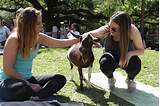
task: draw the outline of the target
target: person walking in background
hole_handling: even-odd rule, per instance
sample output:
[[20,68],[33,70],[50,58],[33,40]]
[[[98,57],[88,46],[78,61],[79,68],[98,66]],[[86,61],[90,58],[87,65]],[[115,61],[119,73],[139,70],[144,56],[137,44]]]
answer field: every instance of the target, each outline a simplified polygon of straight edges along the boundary
[[65,85],[66,81],[66,80],[65,76],[59,74],[51,75],[34,76],[32,73],[32,62],[36,55],[38,50],[38,45],[41,44],[45,45],[49,47],[67,47],[79,42],[79,39],[56,39],[46,35],[47,34],[39,33],[42,29],[42,19],[41,12],[32,7],[28,7],[28,8],[23,9],[18,16],[17,21],[17,26],[15,30],[9,37],[6,42],[6,44],[4,48],[3,61],[3,69],[0,70],[0,98],[10,101],[16,101],[14,100],[20,101],[27,100],[35,96],[41,99],[45,98],[57,92]]
[[57,26],[53,25],[52,28],[52,36],[53,38],[57,38],[58,30]]
[[75,38],[79,38],[80,36],[80,29],[78,24],[76,23],[72,23],[70,29],[69,34],[68,32],[67,37],[70,39]]
[[4,25],[3,24],[3,20],[1,16],[0,19],[0,48],[3,48],[5,44],[6,40],[8,37],[10,33],[10,31],[8,27]]
[[141,36],[139,31],[135,25],[131,24],[131,20],[129,16],[126,12],[120,11],[117,12],[111,16],[109,23],[95,30],[88,32],[89,33],[93,36],[95,37],[99,37],[104,36],[105,42],[105,48],[104,53],[100,59],[99,61],[101,70],[108,78],[109,87],[112,91],[115,87],[115,79],[113,75],[113,73],[115,70],[115,69],[119,67],[125,70],[128,75],[126,81],[127,86],[128,84],[128,89],[131,93],[132,92],[136,90],[136,84],[134,80],[138,73],[140,72],[141,68],[141,61],[139,57],[138,56],[143,54],[144,52],[144,48]]

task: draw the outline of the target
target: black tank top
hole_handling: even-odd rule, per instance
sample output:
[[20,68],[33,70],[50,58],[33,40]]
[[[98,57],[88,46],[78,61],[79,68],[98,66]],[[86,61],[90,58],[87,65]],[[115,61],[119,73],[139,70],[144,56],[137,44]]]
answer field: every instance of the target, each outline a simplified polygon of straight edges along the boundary
[[[120,46],[119,41],[114,41],[112,36],[110,35],[107,37],[106,38],[104,44],[104,48],[105,48],[104,52],[110,52],[111,54],[115,54],[120,56]],[[129,42],[128,51],[130,51],[134,50],[133,42],[131,39]]]

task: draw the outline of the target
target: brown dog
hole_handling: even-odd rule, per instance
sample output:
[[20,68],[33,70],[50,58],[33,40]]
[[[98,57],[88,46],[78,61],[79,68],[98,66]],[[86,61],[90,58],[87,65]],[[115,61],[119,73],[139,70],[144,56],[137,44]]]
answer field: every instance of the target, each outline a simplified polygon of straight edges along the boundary
[[80,38],[80,43],[78,43],[74,45],[68,50],[68,54],[67,56],[70,63],[71,69],[71,80],[73,80],[73,70],[72,72],[73,65],[77,66],[79,74],[80,82],[80,88],[83,89],[83,80],[85,81],[84,77],[83,76],[82,68],[87,68],[87,67],[89,68],[88,73],[88,85],[91,86],[90,84],[91,72],[92,67],[94,59],[94,56],[92,50],[92,45],[98,41],[100,40],[93,37],[89,34],[85,33],[87,34],[83,34]]

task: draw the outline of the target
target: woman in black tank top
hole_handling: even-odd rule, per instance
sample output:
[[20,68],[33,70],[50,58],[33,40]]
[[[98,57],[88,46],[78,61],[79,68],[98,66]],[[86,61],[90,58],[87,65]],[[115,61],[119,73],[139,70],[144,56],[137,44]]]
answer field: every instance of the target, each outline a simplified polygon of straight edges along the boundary
[[105,48],[104,53],[100,59],[99,61],[101,70],[108,78],[109,86],[111,90],[115,88],[115,79],[113,75],[113,73],[115,70],[115,69],[119,67],[126,71],[126,72],[128,75],[126,82],[128,86],[128,90],[131,91],[131,92],[136,90],[136,84],[134,81],[134,79],[141,69],[141,61],[139,57],[138,56],[143,54],[144,52],[144,48],[139,30],[132,24],[131,25],[131,20],[129,16],[126,12],[118,11],[120,12],[117,12],[113,15],[111,17],[109,23],[95,30],[89,32],[92,36],[96,37],[100,37],[103,36],[105,40],[105,45],[104,43]]

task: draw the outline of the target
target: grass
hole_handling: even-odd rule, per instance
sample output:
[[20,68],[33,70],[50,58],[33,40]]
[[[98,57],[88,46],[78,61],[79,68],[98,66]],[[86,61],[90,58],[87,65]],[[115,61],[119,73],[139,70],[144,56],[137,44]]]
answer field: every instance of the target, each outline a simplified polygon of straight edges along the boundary
[[[54,74],[58,74],[57,73],[65,75],[68,81],[67,82],[65,86],[59,91],[57,95],[59,100],[63,102],[64,101],[73,101],[82,102],[86,104],[88,106],[120,106],[118,105],[128,106],[132,105],[121,99],[115,96],[116,95],[109,94],[102,89],[97,87],[94,87],[89,89],[85,87],[85,90],[83,91],[78,90],[77,88],[79,85],[79,79],[78,72],[75,67],[74,69],[74,73],[75,77],[74,78],[74,82],[69,81],[70,75],[70,66],[66,56],[67,50],[68,49],[58,49],[54,48],[52,49],[44,48],[39,50],[39,52],[37,56],[33,62],[33,71],[34,75]],[[146,50],[144,54],[145,55],[140,56],[140,57],[142,61],[142,67],[141,72],[137,75],[136,80],[151,85],[155,87],[158,87],[158,77],[159,79],[158,72],[158,56],[159,52],[151,50]],[[99,65],[98,61],[100,57],[102,54],[102,49],[98,48],[94,48],[93,51],[94,51],[95,59],[93,67],[93,72],[99,72]],[[0,57],[0,66],[2,66],[2,54]],[[116,70],[122,72],[122,74],[126,75],[127,74],[123,71],[119,69]],[[87,72],[85,68],[83,73]]]

